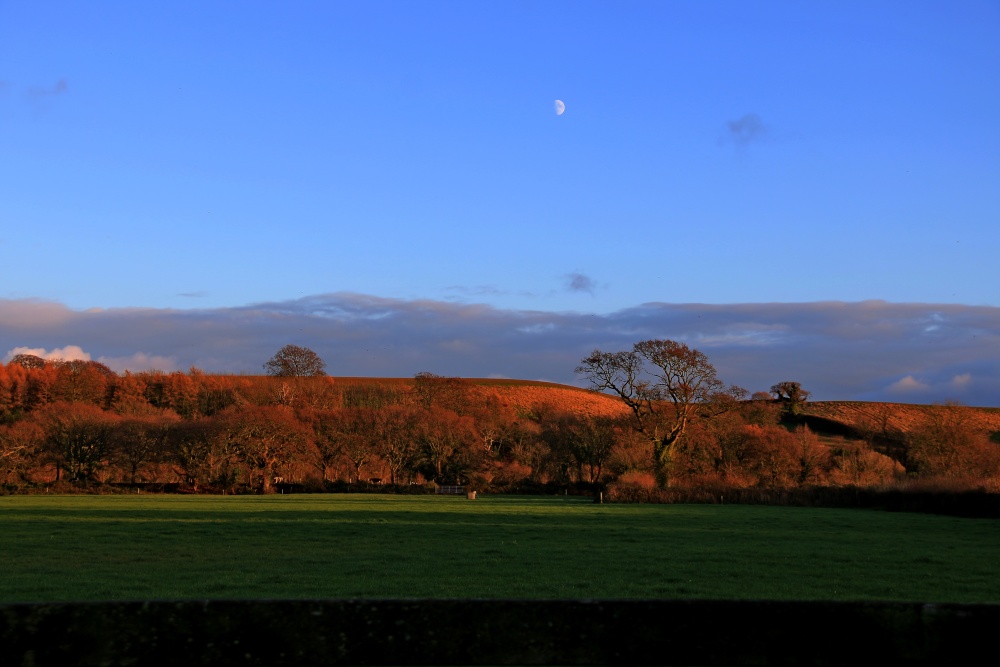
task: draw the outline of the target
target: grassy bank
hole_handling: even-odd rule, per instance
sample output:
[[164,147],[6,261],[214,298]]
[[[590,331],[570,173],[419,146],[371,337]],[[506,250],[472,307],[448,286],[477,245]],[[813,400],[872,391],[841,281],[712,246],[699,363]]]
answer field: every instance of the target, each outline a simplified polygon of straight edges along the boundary
[[123,599],[396,597],[597,598],[864,599],[957,602],[1000,601],[1000,532],[997,521],[859,510],[699,505],[596,505],[582,498],[488,497],[479,498],[339,495],[262,497],[176,497],[168,496],[0,497],[0,602]]

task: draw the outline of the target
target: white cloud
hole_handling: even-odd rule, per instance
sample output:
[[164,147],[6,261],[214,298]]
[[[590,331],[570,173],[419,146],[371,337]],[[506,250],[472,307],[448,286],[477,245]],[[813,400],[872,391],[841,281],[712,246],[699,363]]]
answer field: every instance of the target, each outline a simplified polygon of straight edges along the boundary
[[918,380],[911,375],[907,375],[894,383],[888,387],[888,391],[895,393],[905,393],[922,392],[929,389],[929,385]]

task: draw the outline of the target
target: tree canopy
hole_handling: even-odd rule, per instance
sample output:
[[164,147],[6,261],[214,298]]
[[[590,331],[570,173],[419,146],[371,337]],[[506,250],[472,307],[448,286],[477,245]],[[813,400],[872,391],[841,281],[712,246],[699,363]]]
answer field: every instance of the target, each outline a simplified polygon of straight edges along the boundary
[[317,376],[324,376],[326,364],[315,352],[308,348],[290,344],[284,346],[271,358],[263,366],[268,375],[284,377]]
[[775,398],[785,405],[786,413],[792,416],[798,415],[802,410],[802,408],[808,399],[810,392],[803,390],[799,382],[789,381],[785,381],[774,384],[769,391],[775,396]]

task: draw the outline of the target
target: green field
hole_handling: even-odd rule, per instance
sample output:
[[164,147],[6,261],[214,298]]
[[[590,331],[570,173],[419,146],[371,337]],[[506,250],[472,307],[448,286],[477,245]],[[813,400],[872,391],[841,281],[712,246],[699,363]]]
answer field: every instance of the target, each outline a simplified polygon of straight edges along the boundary
[[689,505],[596,505],[583,498],[486,496],[474,501],[456,497],[335,495],[281,495],[260,497],[119,496],[0,497],[0,602],[160,599],[414,597],[451,598],[673,598],[885,600],[941,602],[1000,602],[1000,523],[988,520],[857,510]]

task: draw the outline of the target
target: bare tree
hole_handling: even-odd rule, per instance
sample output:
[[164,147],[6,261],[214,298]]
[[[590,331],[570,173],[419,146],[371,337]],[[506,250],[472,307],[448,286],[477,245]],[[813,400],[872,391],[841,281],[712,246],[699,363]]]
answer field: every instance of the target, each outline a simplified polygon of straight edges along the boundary
[[634,344],[633,350],[607,353],[596,350],[582,361],[576,372],[588,379],[595,390],[616,393],[632,411],[634,427],[648,438],[652,444],[657,480],[661,486],[667,486],[674,452],[698,406],[709,403],[726,390],[705,354],[673,340],[646,340]]
[[588,470],[586,481],[593,483],[599,482],[605,465],[613,453],[618,443],[615,418],[600,416],[571,417],[557,426],[564,431],[570,453],[577,466],[579,479],[584,480],[584,469]]
[[269,375],[284,377],[317,376],[324,376],[326,364],[312,349],[289,344],[283,347],[269,360],[263,366]]

